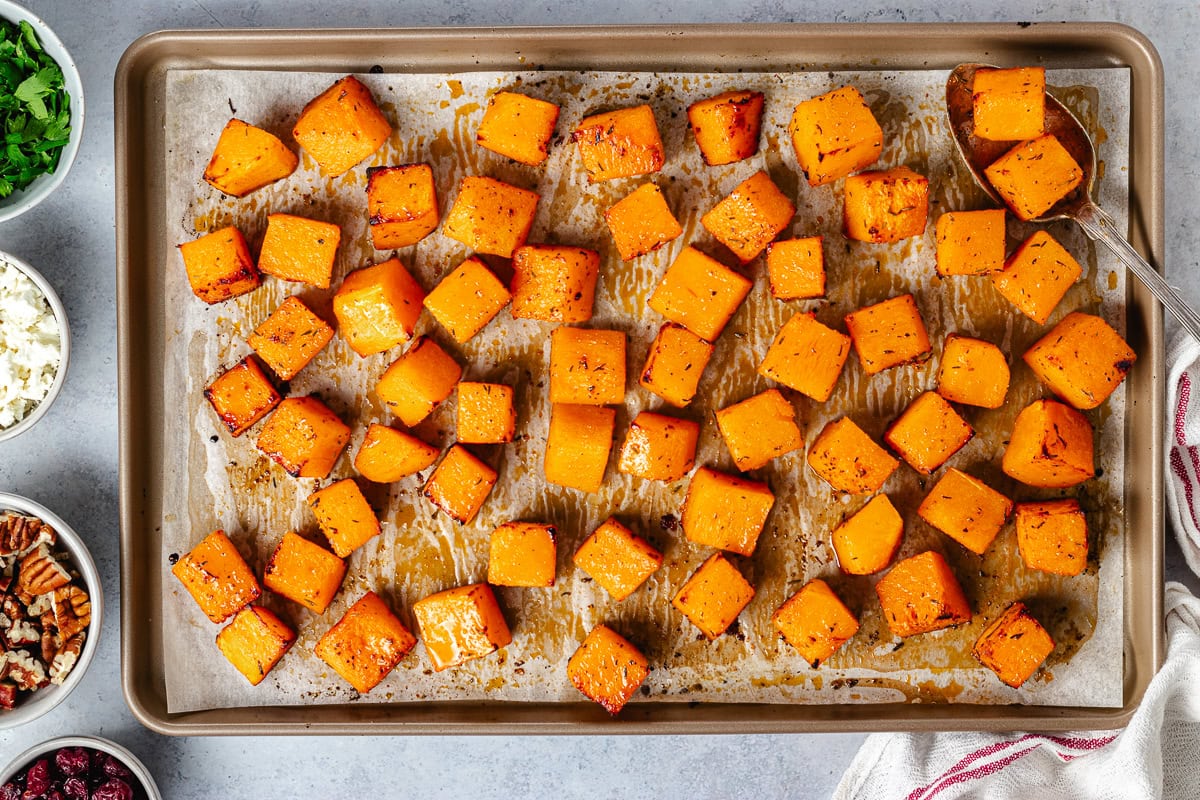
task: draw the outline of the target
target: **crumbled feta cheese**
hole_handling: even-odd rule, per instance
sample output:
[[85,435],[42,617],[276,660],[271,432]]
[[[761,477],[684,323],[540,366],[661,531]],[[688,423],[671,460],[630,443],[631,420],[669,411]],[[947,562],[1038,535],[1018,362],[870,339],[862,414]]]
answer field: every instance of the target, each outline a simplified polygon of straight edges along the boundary
[[59,326],[46,299],[35,283],[24,273],[12,264],[0,260],[0,429],[10,427],[22,419],[44,399],[54,381],[61,359]]

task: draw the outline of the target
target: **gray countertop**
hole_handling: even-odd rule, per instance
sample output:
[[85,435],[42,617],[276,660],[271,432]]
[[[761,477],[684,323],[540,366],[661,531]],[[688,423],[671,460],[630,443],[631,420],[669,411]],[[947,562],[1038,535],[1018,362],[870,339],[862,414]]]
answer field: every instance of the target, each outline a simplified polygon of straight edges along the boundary
[[[74,350],[65,390],[44,421],[26,435],[0,445],[0,487],[47,504],[72,524],[87,541],[104,578],[107,611],[99,656],[69,701],[35,723],[0,734],[0,763],[45,738],[75,733],[104,735],[129,747],[147,763],[167,798],[336,796],[521,797],[549,791],[560,797],[820,797],[829,795],[863,737],[843,735],[545,738],[165,738],[143,729],[127,710],[120,691],[117,400],[114,250],[113,75],[122,52],[137,36],[163,28],[268,27],[353,27],[718,22],[857,22],[981,20],[1117,20],[1141,29],[1157,47],[1166,67],[1166,275],[1193,304],[1200,302],[1200,227],[1188,224],[1200,195],[1200,147],[1195,136],[1200,60],[1193,36],[1200,36],[1200,6],[1191,0],[1134,4],[1118,0],[971,0],[910,2],[909,10],[858,0],[832,4],[815,0],[662,0],[652,3],[619,0],[568,4],[545,0],[453,0],[435,4],[396,0],[109,0],[27,0],[27,4],[49,22],[73,53],[84,75],[88,130],[77,162],[63,187],[39,208],[0,227],[0,248],[30,261],[59,289],[71,321]],[[1184,565],[1172,540],[1167,549],[1167,577],[1200,586]]]

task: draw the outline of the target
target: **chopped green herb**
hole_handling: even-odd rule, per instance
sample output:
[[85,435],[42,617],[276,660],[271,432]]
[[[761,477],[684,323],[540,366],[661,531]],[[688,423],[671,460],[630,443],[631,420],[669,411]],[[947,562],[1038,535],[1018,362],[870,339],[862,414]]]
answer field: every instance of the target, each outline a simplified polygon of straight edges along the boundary
[[65,89],[62,69],[43,49],[30,25],[23,21],[18,25],[0,18],[0,136],[0,199],[25,188],[42,174],[54,172],[70,133],[70,97]]

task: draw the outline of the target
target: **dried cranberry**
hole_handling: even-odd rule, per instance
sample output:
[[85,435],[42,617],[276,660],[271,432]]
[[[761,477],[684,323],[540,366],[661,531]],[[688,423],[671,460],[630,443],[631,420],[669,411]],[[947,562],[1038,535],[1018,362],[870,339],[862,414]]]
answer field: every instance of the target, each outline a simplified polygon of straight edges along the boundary
[[64,794],[68,800],[89,800],[89,792],[87,782],[82,777],[74,776],[67,779],[63,785]]
[[72,747],[58,750],[55,755],[55,763],[60,773],[66,776],[78,775],[87,771],[90,764],[89,750],[81,747]]
[[19,800],[21,792],[20,790],[14,782],[8,782],[1,786],[0,787],[0,800]]
[[66,799],[60,787],[57,786],[53,787],[43,796],[44,800],[66,800]]
[[103,774],[111,778],[116,778],[126,782],[130,780],[131,774],[124,764],[115,757],[109,756],[103,760],[102,767]]
[[133,800],[134,795],[132,789],[129,784],[122,780],[114,778],[107,781],[92,791],[91,800]]
[[25,795],[39,797],[49,791],[51,783],[50,776],[50,765],[48,759],[38,759],[28,770],[26,774],[26,780]]

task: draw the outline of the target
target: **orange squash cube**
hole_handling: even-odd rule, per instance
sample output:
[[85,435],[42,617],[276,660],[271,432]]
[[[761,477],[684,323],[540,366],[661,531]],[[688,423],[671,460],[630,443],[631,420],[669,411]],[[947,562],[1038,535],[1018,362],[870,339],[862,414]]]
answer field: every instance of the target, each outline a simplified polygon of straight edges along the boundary
[[480,146],[506,157],[531,166],[537,166],[545,161],[560,111],[558,105],[514,92],[498,92],[490,98],[482,120],[476,132],[476,141]]
[[423,336],[415,340],[411,347],[384,372],[376,386],[376,394],[406,426],[413,427],[424,419],[452,393],[462,374],[459,364],[430,338]]
[[301,300],[293,296],[285,299],[275,311],[255,329],[247,339],[248,344],[282,381],[290,380],[322,350],[334,336],[333,328],[309,309]]
[[371,423],[368,428],[354,462],[355,469],[364,477],[376,483],[391,483],[430,467],[437,460],[440,450],[409,434],[378,423]]
[[1032,235],[1008,258],[1002,271],[991,274],[991,279],[998,292],[1028,317],[1039,324],[1045,324],[1055,308],[1082,273],[1082,268],[1069,252],[1048,233],[1039,230]]
[[681,527],[690,541],[747,556],[753,553],[774,502],[774,496],[767,484],[725,474],[702,466],[692,477],[681,515]]
[[1045,129],[1045,71],[1043,67],[1025,67],[1006,69],[980,69],[975,71],[972,88],[973,110],[973,130],[975,135],[985,140],[1022,141],[1032,139],[1042,135]]
[[850,85],[797,104],[789,125],[789,130],[800,167],[811,186],[826,185],[875,163],[882,151],[883,137],[882,129],[859,91]]
[[832,532],[832,544],[843,572],[853,575],[869,575],[883,570],[890,563],[901,543],[904,531],[904,521],[886,494],[878,494],[851,516],[842,521]]
[[584,540],[574,555],[574,563],[606,591],[618,602],[628,597],[652,575],[663,564],[663,555],[645,540],[635,534],[615,519],[611,517]]
[[639,379],[641,386],[677,408],[687,406],[695,396],[702,374],[715,347],[677,323],[666,323],[661,328],[650,348]]
[[944,463],[968,442],[975,433],[971,427],[940,394],[931,391],[920,394],[891,425],[886,431],[884,441],[912,467],[923,474],[930,474]]
[[223,373],[204,389],[204,395],[221,421],[234,437],[238,437],[270,412],[281,400],[281,396],[252,357],[246,357],[233,367]]
[[777,389],[770,389],[738,403],[715,412],[717,425],[739,471],[744,472],[762,467],[775,458],[791,452],[801,447],[803,443],[801,431],[796,423],[794,408]]
[[413,335],[426,295],[417,281],[397,258],[392,258],[378,264],[353,271],[346,276],[333,298],[333,309],[340,334],[357,354],[364,357],[385,351],[408,340]]
[[441,671],[494,652],[511,642],[511,634],[491,587],[483,582],[442,591],[413,603],[412,610],[428,655],[435,671]]
[[552,483],[590,493],[598,492],[603,482],[612,443],[616,411],[611,407],[553,403],[544,459],[544,473],[546,480]]
[[687,110],[689,123],[705,163],[710,166],[725,165],[746,159],[757,153],[764,96],[762,92],[734,90],[725,92],[690,105]]
[[1060,200],[1067,196],[1083,182],[1083,170],[1053,134],[1047,134],[1017,145],[985,169],[985,174],[995,190],[1020,220],[1032,220],[1046,213]]
[[458,523],[467,524],[472,521],[482,506],[498,477],[496,471],[473,455],[461,445],[455,444],[447,452],[423,488],[422,493],[428,500]]
[[206,303],[215,304],[247,293],[260,286],[261,276],[254,263],[242,233],[234,227],[226,227],[179,246],[189,284],[194,294]]
[[709,557],[689,578],[672,600],[672,605],[691,621],[710,640],[716,639],[730,627],[753,597],[755,590],[736,568],[719,552]]
[[897,167],[889,170],[859,173],[846,179],[844,191],[844,232],[848,238],[863,242],[888,243],[920,235],[925,231],[928,213],[928,179],[906,167]]
[[815,669],[858,632],[859,625],[858,620],[832,590],[824,580],[814,579],[806,584],[775,611],[772,617],[773,624],[786,641],[799,651],[800,655]]
[[626,335],[623,331],[586,329],[562,326],[554,329],[551,334],[550,383],[549,393],[550,401],[556,404],[606,405],[623,403],[625,394]]
[[439,221],[439,212],[437,194],[432,168],[427,164],[410,164],[401,166],[373,167],[367,169],[367,200],[370,233],[374,250],[387,250],[408,247],[420,241],[437,228]]
[[946,399],[957,403],[994,409],[1002,406],[1006,397],[1010,380],[1010,370],[1004,352],[992,343],[951,333],[945,340],[937,378],[937,392]]
[[890,368],[923,360],[931,353],[928,335],[913,295],[903,294],[845,315],[845,323],[864,370],[869,376]]
[[341,231],[336,224],[285,214],[268,214],[268,223],[259,256],[258,267],[262,272],[285,280],[305,283],[321,289],[330,288],[337,249],[340,243]]
[[592,115],[582,120],[572,133],[571,140],[577,143],[580,161],[588,175],[589,183],[619,178],[632,177],[659,171],[665,162],[665,152],[653,113],[649,104]]
[[1067,405],[1050,400],[1037,400],[1017,415],[1002,461],[1002,469],[1008,475],[1030,486],[1053,488],[1064,488],[1082,483],[1095,475],[1092,426],[1083,414]]
[[928,493],[918,508],[918,515],[936,529],[949,536],[974,553],[982,555],[990,546],[1012,512],[1013,504],[1011,500],[974,477],[951,467]]
[[651,412],[642,411],[632,422],[619,452],[618,471],[645,479],[672,482],[680,479],[693,467],[700,426],[696,422]]
[[512,317],[555,322],[579,323],[588,321],[592,316],[595,288],[600,266],[600,255],[595,251],[582,248],[547,245],[526,245],[515,250],[513,254],[512,305]]
[[745,264],[757,257],[790,223],[796,212],[794,204],[776,185],[765,171],[759,171],[739,184],[731,193],[701,217],[701,223],[714,237],[732,251],[741,263]]
[[315,654],[319,657],[361,694],[367,693],[380,683],[415,645],[417,640],[376,593],[369,591],[354,604],[337,623],[322,636],[314,648]]
[[849,337],[818,322],[812,312],[794,314],[776,335],[757,371],[761,375],[791,388],[819,402],[824,402],[831,396],[850,352],[851,341]]
[[173,565],[171,572],[184,586],[200,608],[212,622],[220,624],[261,595],[261,589],[253,572],[224,532],[216,529]]
[[516,417],[513,387],[501,384],[462,382],[458,388],[458,398],[456,436],[458,441],[469,444],[499,444],[514,441]]
[[768,245],[766,251],[766,263],[772,295],[781,300],[819,298],[825,296],[826,284],[822,236],[814,236],[778,241]]
[[258,189],[292,174],[298,165],[298,156],[273,134],[235,118],[230,120],[223,129],[203,176],[205,181],[226,195],[240,198]]
[[534,222],[539,196],[536,192],[516,187],[495,179],[479,176],[466,176],[460,181],[458,193],[443,225],[443,233],[477,252],[511,258],[514,251],[525,243]]
[[899,465],[898,461],[891,456],[848,417],[842,417],[827,424],[811,444],[807,459],[810,467],[836,490],[853,494],[870,494],[878,491]]
[[441,325],[460,343],[465,343],[485,327],[512,299],[510,292],[482,261],[473,256],[467,258],[454,270],[443,279],[424,300],[424,305]]
[[987,626],[974,645],[972,654],[982,665],[992,670],[1006,684],[1017,689],[1033,675],[1054,649],[1055,643],[1048,633],[1020,601],[1009,606],[1003,613]]
[[1023,359],[1042,382],[1057,395],[1078,409],[1091,409],[1100,406],[1125,379],[1137,356],[1121,336],[1100,317],[1080,312],[1072,312],[1025,352]]
[[715,341],[752,287],[752,281],[739,273],[690,246],[686,246],[681,251],[656,288],[648,301],[649,306],[668,320],[682,325],[701,338],[711,342]]
[[935,631],[969,622],[971,618],[970,606],[954,573],[941,555],[934,551],[927,551],[898,562],[875,586],[888,627],[895,636],[906,637]]
[[556,529],[553,525],[525,522],[507,522],[496,528],[491,535],[488,566],[488,583],[496,586],[537,587],[554,586],[556,571]]
[[248,606],[238,612],[230,623],[216,635],[216,645],[234,667],[253,685],[258,685],[292,645],[296,638],[296,633],[272,612],[262,607]]
[[943,213],[938,219],[935,228],[936,252],[936,271],[941,276],[961,275],[981,275],[998,271],[1004,267],[1006,242],[1005,227],[1006,211],[1000,210],[963,211]]
[[672,213],[660,188],[655,183],[646,183],[606,210],[604,215],[618,253],[622,261],[629,261],[656,250],[681,235],[683,230],[676,218]]
[[378,518],[355,481],[348,478],[336,482],[312,494],[307,501],[322,531],[328,540],[334,553],[340,558],[345,558],[382,531]]
[[1077,500],[1070,498],[1060,500],[1020,503],[1016,504],[1015,521],[1018,547],[1024,562],[1028,568],[1065,576],[1079,575],[1085,568],[1088,554],[1088,534],[1086,518]]
[[588,698],[598,703],[611,715],[617,714],[637,691],[649,674],[648,660],[636,647],[607,626],[597,625],[588,635],[568,661],[567,674],[573,685]]
[[285,533],[264,569],[263,582],[266,588],[309,609],[317,614],[323,614],[339,591],[346,571],[346,564],[342,559],[324,548],[290,531]]
[[285,398],[262,426],[256,446],[262,453],[285,469],[292,477],[309,478],[325,478],[350,440],[351,429],[315,396]]
[[318,164],[323,173],[336,176],[346,172],[378,150],[391,135],[391,126],[376,104],[369,89],[353,76],[346,76],[309,102],[302,111],[293,129],[293,137]]

